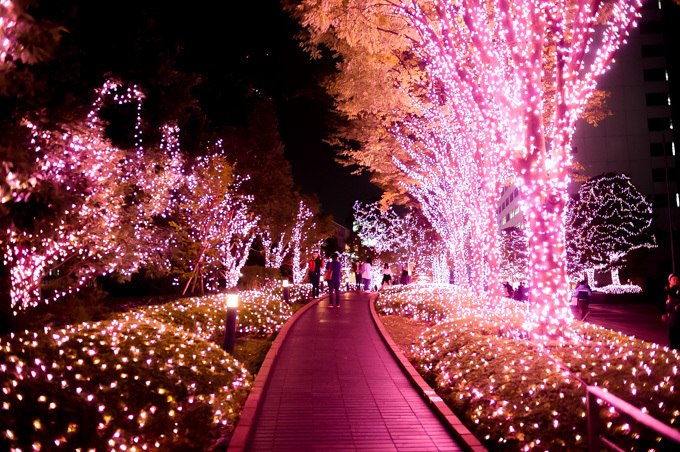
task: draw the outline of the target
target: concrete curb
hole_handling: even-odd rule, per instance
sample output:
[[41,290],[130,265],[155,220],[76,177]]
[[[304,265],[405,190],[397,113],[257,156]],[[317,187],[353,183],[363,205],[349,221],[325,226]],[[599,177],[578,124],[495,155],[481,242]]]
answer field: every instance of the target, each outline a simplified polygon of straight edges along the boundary
[[267,354],[254,381],[253,386],[247,398],[239,420],[229,443],[227,452],[243,452],[248,442],[255,418],[263,400],[262,396],[268,382],[270,372],[276,361],[280,349],[290,329],[300,316],[328,295],[322,297],[308,303],[294,314],[282,327]]
[[478,439],[468,430],[446,404],[424,380],[404,355],[388,333],[381,321],[374,307],[374,303],[379,294],[371,294],[370,299],[370,310],[373,321],[383,340],[414,387],[428,403],[434,412],[440,419],[444,425],[460,443],[463,448],[469,452],[488,452]]

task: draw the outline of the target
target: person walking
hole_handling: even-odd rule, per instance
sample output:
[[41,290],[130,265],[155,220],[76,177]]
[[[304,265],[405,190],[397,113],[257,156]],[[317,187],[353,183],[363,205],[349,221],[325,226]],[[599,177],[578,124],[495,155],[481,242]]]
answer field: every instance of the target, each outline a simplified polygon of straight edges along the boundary
[[676,350],[680,349],[680,311],[680,277],[675,274],[671,274],[668,279],[670,284],[666,287],[667,298],[665,312],[662,316],[662,321],[668,323],[669,327],[669,334],[670,348]]
[[572,295],[577,298],[577,305],[579,313],[581,320],[585,319],[588,312],[589,299],[592,294],[591,288],[587,285],[585,280],[581,280]]
[[362,280],[361,275],[361,262],[357,260],[354,264],[354,268],[353,270],[355,274],[355,291],[359,291],[361,287]]
[[312,254],[312,258],[308,262],[308,274],[310,281],[312,285],[312,298],[314,299],[319,297],[320,273],[323,265],[323,261],[316,250]]
[[370,291],[370,286],[372,275],[371,276],[372,270],[372,258],[368,257],[361,267],[361,274],[364,291]]
[[409,279],[408,264],[405,264],[402,268],[402,269],[400,277],[400,283],[401,285],[405,285],[409,284]]
[[327,264],[327,274],[330,270],[330,279],[328,280],[329,296],[329,308],[340,306],[340,300],[339,298],[342,268],[339,259],[339,254],[335,251],[332,256],[332,260]]
[[392,272],[388,264],[386,263],[385,263],[382,270],[381,269],[382,278],[382,282],[381,289],[383,289],[386,285],[388,286],[392,285]]

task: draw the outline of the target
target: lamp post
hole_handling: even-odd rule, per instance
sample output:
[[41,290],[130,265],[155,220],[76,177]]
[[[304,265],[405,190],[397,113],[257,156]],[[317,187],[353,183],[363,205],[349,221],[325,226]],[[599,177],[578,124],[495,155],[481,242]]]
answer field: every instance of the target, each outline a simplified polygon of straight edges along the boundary
[[288,279],[284,279],[282,280],[283,292],[283,298],[286,303],[290,304],[290,294],[289,283]]
[[238,291],[227,293],[227,300],[226,304],[227,310],[225,333],[223,348],[227,353],[233,353],[235,342],[236,319],[238,308]]

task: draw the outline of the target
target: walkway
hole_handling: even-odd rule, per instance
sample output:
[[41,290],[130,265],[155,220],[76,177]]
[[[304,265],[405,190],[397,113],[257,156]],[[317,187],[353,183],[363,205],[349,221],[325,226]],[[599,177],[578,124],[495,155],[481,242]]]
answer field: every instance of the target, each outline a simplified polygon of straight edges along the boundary
[[353,450],[374,451],[463,451],[411,384],[381,339],[369,313],[369,295],[358,292],[341,293],[341,308],[329,308],[327,298],[310,307],[293,325],[281,347],[262,396],[261,407],[255,418],[246,450],[253,451]]

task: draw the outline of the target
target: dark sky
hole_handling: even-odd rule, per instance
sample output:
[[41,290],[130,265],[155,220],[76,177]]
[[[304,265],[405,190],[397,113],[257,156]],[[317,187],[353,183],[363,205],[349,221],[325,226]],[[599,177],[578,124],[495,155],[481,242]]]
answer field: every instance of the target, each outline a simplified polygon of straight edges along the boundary
[[[274,99],[278,112],[280,133],[285,146],[285,154],[292,166],[295,183],[301,187],[304,193],[316,193],[325,212],[334,216],[338,223],[349,225],[354,200],[371,201],[379,199],[381,191],[369,182],[369,175],[352,176],[352,170],[334,161],[335,153],[324,141],[331,130],[330,125],[333,120],[332,101],[318,84],[333,68],[333,61],[312,61],[294,38],[299,26],[281,8],[278,0],[264,0],[249,2],[218,2],[200,0],[187,5],[189,10],[171,14],[177,30],[181,30],[184,22],[184,49],[189,68],[198,68],[213,80],[211,85],[219,84],[220,79],[235,73]],[[171,29],[163,33],[174,33]]]
[[338,120],[331,111],[332,101],[319,85],[319,81],[333,69],[332,61],[311,61],[293,37],[298,31],[297,26],[280,7],[278,1],[266,0],[242,5],[236,16],[229,14],[237,29],[259,30],[253,34],[248,34],[248,63],[252,68],[252,81],[262,86],[276,101],[279,114],[280,132],[286,147],[286,156],[292,164],[295,182],[302,187],[304,192],[317,194],[326,212],[332,214],[339,223],[349,225],[354,200],[368,201],[377,200],[382,192],[370,183],[368,175],[351,175],[353,168],[347,168],[334,161],[335,153],[324,141],[331,130],[330,123]]
[[81,71],[86,67],[92,77],[102,77],[107,70],[132,71],[141,66],[153,66],[154,53],[169,51],[179,45],[183,48],[176,63],[183,72],[201,74],[202,84],[196,92],[203,110],[210,119],[225,120],[236,107],[231,104],[237,91],[243,91],[246,85],[273,99],[278,115],[280,134],[285,146],[285,156],[291,162],[295,183],[307,194],[317,193],[325,213],[333,215],[338,223],[348,225],[354,200],[371,201],[379,199],[381,191],[369,182],[369,175],[354,176],[351,169],[334,162],[334,151],[322,141],[328,136],[333,118],[332,101],[317,83],[334,68],[331,61],[311,61],[294,38],[299,26],[281,9],[278,0],[260,0],[248,2],[215,2],[211,0],[198,0],[182,5],[160,0],[120,0],[110,5],[90,0],[65,0],[58,2],[39,0],[36,17],[54,19],[64,24],[69,31],[66,40],[72,39],[85,48]]

